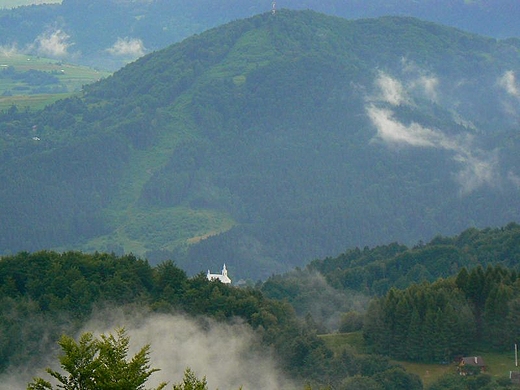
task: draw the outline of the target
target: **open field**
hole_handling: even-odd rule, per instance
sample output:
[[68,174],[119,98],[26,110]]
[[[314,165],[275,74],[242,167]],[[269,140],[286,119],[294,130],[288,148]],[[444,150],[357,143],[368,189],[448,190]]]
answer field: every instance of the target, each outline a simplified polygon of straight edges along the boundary
[[0,96],[0,112],[4,111],[8,109],[14,105],[21,109],[28,108],[32,110],[38,110],[42,109],[58,100],[66,98],[72,95],[72,93],[63,93],[59,94],[49,94],[27,95],[22,95],[10,96],[6,97]]
[[44,4],[49,4],[60,3],[63,1],[61,0],[2,0],[0,3],[0,9],[3,8],[14,8],[19,6],[23,6],[37,4],[35,5]]
[[[39,109],[60,99],[65,98],[81,90],[82,86],[96,81],[110,75],[110,72],[102,71],[86,67],[66,63],[56,60],[26,55],[18,53],[0,52],[0,111],[5,110],[14,104],[20,108]],[[55,77],[56,83],[51,83],[46,90],[37,85],[33,85],[23,78],[18,77],[31,70],[35,70]],[[16,77],[7,75],[9,69],[14,69]]]
[[[509,353],[504,353],[480,351],[475,351],[473,355],[482,357],[487,367],[486,372],[494,377],[508,377],[510,371],[520,371],[520,368],[515,367],[515,362],[513,350]],[[456,372],[456,367],[454,363],[446,364],[430,364],[401,361],[392,361],[405,368],[408,372],[416,374],[421,378],[425,387],[427,387],[445,374]],[[341,333],[322,335],[320,336],[327,346],[336,353],[340,353],[343,349],[347,348],[355,353],[362,354],[366,352],[361,331],[351,333]]]

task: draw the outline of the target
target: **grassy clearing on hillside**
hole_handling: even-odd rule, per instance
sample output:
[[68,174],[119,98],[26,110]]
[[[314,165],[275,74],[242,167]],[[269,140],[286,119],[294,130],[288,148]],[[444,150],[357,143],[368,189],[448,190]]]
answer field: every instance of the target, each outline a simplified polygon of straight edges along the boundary
[[[428,364],[394,360],[395,363],[400,365],[405,368],[408,372],[413,373],[419,376],[423,382],[424,386],[427,387],[436,381],[445,374],[457,372],[455,363],[445,364]],[[510,371],[519,371],[520,367],[515,367],[515,362],[513,350],[509,353],[505,352],[500,353],[496,352],[475,351],[473,355],[482,357],[487,367],[486,373],[494,377],[508,377]],[[339,353],[346,348],[357,354],[363,354],[367,352],[361,331],[351,333],[340,333],[321,335],[320,337],[331,350],[335,353]]]
[[352,332],[350,333],[337,333],[322,335],[319,336],[331,350],[335,353],[340,353],[346,346],[358,354],[362,354],[367,352],[365,346],[362,334],[361,332]]
[[63,94],[49,94],[27,95],[5,96],[7,97],[0,96],[0,112],[8,109],[14,105],[20,109],[24,109],[28,108],[32,110],[38,110],[42,109],[58,100],[66,98],[72,95],[72,93],[65,93]]
[[274,50],[271,43],[269,35],[266,31],[253,31],[243,35],[228,54],[224,61],[211,69],[207,76],[210,78],[231,78],[236,85],[242,85],[246,80],[244,73],[249,72],[259,67],[267,65],[274,54]]
[[235,225],[235,221],[226,214],[213,210],[195,210],[182,207],[176,207],[168,210],[160,209],[157,213],[149,212],[143,213],[136,210],[130,215],[126,215],[125,224],[107,236],[90,241],[84,249],[88,251],[98,250],[107,251],[122,249],[126,252],[131,252],[141,257],[149,250],[156,248],[170,250],[199,241],[206,237],[224,232]]
[[453,364],[446,364],[444,365],[436,364],[412,363],[410,362],[396,361],[394,362],[400,365],[408,372],[418,375],[421,379],[425,387],[427,387],[445,375],[456,371],[456,366]]
[[144,150],[135,150],[126,174],[120,178],[120,192],[106,212],[111,215],[110,220],[114,221],[113,232],[85,243],[81,249],[87,251],[113,251],[117,253],[122,250],[142,256],[150,250],[158,249],[171,251],[191,245],[211,236],[227,231],[236,225],[236,221],[226,212],[215,210],[193,209],[181,206],[143,212],[139,205],[139,201],[143,187],[156,170],[161,169],[167,162],[179,144],[196,137],[195,126],[183,110],[189,104],[191,96],[187,94],[178,98],[174,106],[158,110],[158,115],[164,118],[164,125],[158,128],[157,140],[152,148]]

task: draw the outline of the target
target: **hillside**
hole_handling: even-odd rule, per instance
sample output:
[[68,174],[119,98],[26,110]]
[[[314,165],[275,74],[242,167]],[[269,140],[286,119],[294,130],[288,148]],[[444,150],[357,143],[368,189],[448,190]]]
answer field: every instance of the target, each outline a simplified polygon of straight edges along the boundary
[[4,253],[45,248],[67,248],[135,253],[157,262],[171,257],[191,274],[227,264],[233,278],[260,278],[354,247],[394,241],[411,243],[461,231],[469,226],[495,226],[518,220],[518,188],[520,181],[517,125],[519,53],[515,41],[500,41],[410,18],[389,17],[351,21],[307,11],[281,11],[232,22],[141,58],[102,81],[84,88],[83,96],[59,102],[36,114],[13,110],[2,115],[0,126],[1,233],[0,246]]
[[452,237],[438,236],[428,242],[409,247],[395,243],[373,247],[353,248],[337,256],[314,260],[303,269],[296,269],[282,275],[272,275],[262,285],[261,290],[269,298],[286,301],[294,307],[298,315],[303,317],[309,312],[316,322],[329,331],[340,329],[345,321],[342,317],[345,312],[365,313],[369,298],[384,296],[392,289],[406,289],[413,285],[420,285],[453,278],[464,269],[472,271],[481,267],[486,270],[491,267],[500,267],[519,273],[520,225],[512,223],[504,227],[479,229],[470,228]]
[[[131,1],[113,0],[65,0],[61,2],[52,1],[53,4],[34,5],[0,10],[0,49],[15,49],[26,54],[39,55],[109,70],[115,70],[143,55],[166,47],[187,37],[230,21],[269,11],[272,5],[272,1],[260,0],[224,0],[217,2],[206,0],[191,2],[176,0],[135,0]],[[460,0],[355,0],[346,2],[342,0],[277,0],[278,9],[304,10],[308,9],[350,19],[376,17],[394,15],[415,17],[498,38],[520,37],[520,29],[517,21],[520,15],[520,8],[517,0],[480,0],[476,1]],[[32,2],[11,0],[3,6],[21,5]]]

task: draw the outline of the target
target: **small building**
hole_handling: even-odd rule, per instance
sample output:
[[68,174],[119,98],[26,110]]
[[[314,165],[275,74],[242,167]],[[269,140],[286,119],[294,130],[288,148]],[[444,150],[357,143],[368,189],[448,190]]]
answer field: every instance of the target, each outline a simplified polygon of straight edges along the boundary
[[220,274],[214,274],[209,271],[211,270],[208,270],[207,275],[207,279],[210,281],[218,280],[222,283],[226,284],[230,284],[232,280],[228,277],[226,265],[224,263],[222,270]]
[[474,356],[470,357],[462,357],[459,363],[458,367],[460,375],[472,375],[484,372],[486,371],[486,366],[484,361],[482,357],[478,356]]

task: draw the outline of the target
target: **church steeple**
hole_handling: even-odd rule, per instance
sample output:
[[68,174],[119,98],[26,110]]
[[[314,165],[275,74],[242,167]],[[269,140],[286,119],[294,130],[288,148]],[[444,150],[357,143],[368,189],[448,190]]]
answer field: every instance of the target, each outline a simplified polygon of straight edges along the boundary
[[224,264],[222,269],[221,274],[214,274],[209,271],[211,270],[208,270],[207,277],[207,279],[211,281],[214,280],[218,280],[223,283],[226,284],[230,284],[232,280],[228,277],[228,273],[226,265]]

